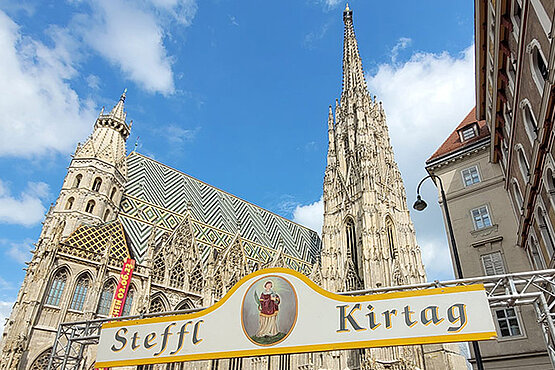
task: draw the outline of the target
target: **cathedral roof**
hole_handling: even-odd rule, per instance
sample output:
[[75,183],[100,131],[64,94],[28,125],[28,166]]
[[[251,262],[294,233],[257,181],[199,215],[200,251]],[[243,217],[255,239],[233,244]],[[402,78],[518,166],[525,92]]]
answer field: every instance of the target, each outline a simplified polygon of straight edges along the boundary
[[[425,163],[429,164],[434,161],[442,158],[457,151],[467,147],[489,136],[489,130],[486,124],[485,120],[479,122],[476,118],[476,108],[474,107],[457,127],[436,151]],[[471,128],[475,130],[475,134],[471,138],[464,140],[464,137],[462,133],[465,129],[471,129]]]
[[204,258],[208,257],[209,250],[213,247],[221,250],[227,247],[234,235],[238,233],[241,237],[243,246],[249,256],[262,262],[271,261],[282,242],[291,268],[310,272],[312,264],[319,258],[321,246],[320,238],[316,232],[273,213],[138,153],[134,152],[127,157],[128,179],[120,208],[120,218],[130,239],[132,252],[139,262],[145,258],[147,245],[153,226],[162,230],[171,231],[179,225],[187,213],[191,212],[193,234]]

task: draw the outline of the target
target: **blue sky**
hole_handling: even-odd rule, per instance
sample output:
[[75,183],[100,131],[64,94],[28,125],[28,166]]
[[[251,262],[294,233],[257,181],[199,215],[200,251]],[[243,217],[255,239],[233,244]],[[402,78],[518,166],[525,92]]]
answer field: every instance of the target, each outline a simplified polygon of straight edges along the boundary
[[[39,236],[44,213],[55,200],[77,142],[86,140],[102,106],[112,108],[124,88],[128,88],[126,111],[134,123],[127,150],[132,150],[136,142],[138,151],[279,214],[317,229],[321,223],[321,194],[327,144],[327,107],[340,96],[343,30],[342,13],[345,3],[334,0],[262,1],[202,0],[72,0],[52,2],[0,0],[0,227],[0,313],[6,315],[24,276],[24,261],[30,260],[30,249]],[[425,175],[424,162],[474,105],[473,48],[473,5],[467,1],[407,1],[387,2],[355,0],[350,2],[363,63],[371,92],[384,102],[393,144],[407,190],[409,204],[414,203],[416,183]],[[431,205],[426,212],[412,215],[431,281],[452,276],[436,191],[431,183],[424,186],[424,195]]]

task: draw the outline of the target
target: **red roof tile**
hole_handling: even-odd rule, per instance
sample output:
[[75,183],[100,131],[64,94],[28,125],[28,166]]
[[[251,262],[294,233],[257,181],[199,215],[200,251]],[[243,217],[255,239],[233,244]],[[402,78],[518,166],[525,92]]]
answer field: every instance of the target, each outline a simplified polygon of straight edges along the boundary
[[[485,137],[489,136],[489,130],[486,124],[485,120],[477,121],[476,116],[476,106],[469,113],[445,141],[426,162],[427,163],[466,147]],[[478,123],[478,135],[466,141],[462,142],[458,131],[464,127],[473,123]]]

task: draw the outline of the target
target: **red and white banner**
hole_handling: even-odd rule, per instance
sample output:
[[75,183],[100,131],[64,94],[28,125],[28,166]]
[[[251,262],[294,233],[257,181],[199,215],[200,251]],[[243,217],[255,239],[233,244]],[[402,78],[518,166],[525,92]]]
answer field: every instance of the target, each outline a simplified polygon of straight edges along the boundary
[[119,317],[122,315],[124,306],[126,301],[128,291],[132,276],[133,271],[135,266],[135,260],[128,258],[125,262],[121,271],[120,276],[119,282],[115,292],[110,310],[109,317]]

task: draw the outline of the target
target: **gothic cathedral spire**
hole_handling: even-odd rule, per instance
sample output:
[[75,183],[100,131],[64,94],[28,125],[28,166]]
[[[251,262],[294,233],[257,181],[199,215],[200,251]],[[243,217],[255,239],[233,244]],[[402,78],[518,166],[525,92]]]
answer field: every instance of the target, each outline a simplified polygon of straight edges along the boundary
[[[324,210],[324,221],[322,233],[322,275],[324,287],[331,291],[345,291],[384,286],[411,284],[425,281],[425,273],[406,201],[405,190],[390,142],[385,113],[382,105],[371,98],[367,88],[353,25],[353,11],[347,6],[344,12],[343,79],[341,99],[336,103],[335,112],[330,108],[328,119],[329,150],[323,188]],[[421,367],[422,356],[416,347],[407,347],[402,350],[398,348],[386,348],[367,351],[366,355],[378,360],[394,361],[402,358]],[[357,354],[345,352],[348,367],[358,367]]]

